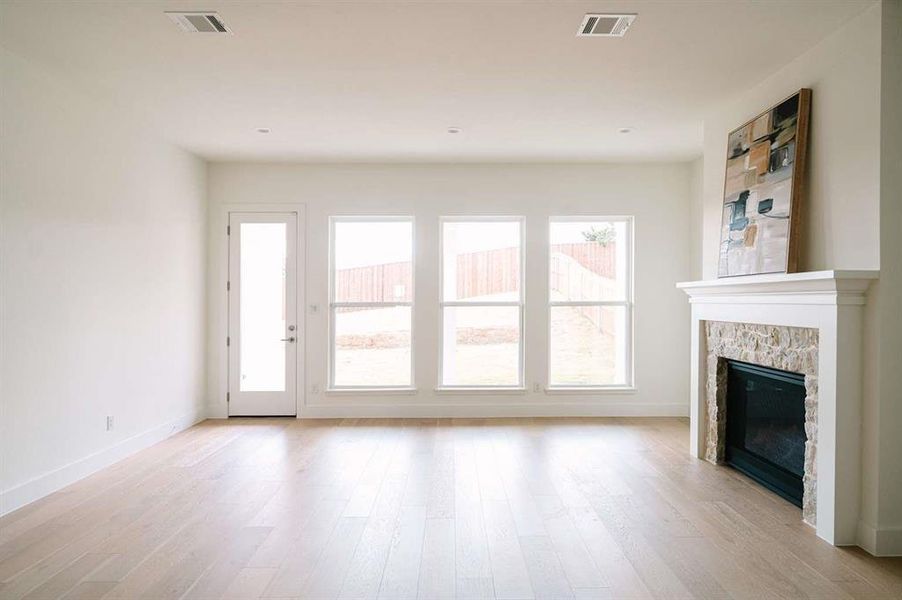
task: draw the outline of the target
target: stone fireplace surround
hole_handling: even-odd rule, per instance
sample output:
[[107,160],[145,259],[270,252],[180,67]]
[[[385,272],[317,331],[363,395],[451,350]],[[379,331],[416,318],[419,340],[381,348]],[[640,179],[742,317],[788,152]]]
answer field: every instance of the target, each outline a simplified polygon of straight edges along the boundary
[[861,490],[861,458],[862,320],[868,285],[877,277],[878,271],[820,271],[804,273],[748,276],[677,284],[689,297],[691,305],[690,390],[690,453],[699,458],[717,461],[723,413],[716,410],[721,392],[718,377],[723,359],[731,358],[805,374],[806,385],[806,475],[803,517],[815,527],[818,536],[835,545],[863,545],[859,533],[859,514]]
[[726,358],[802,374],[805,376],[805,428],[806,438],[803,483],[802,518],[808,525],[816,526],[816,504],[817,390],[818,330],[810,328],[713,321],[705,321],[706,362],[705,367],[705,459],[715,464],[724,463],[726,422],[729,416],[726,410],[727,373]]

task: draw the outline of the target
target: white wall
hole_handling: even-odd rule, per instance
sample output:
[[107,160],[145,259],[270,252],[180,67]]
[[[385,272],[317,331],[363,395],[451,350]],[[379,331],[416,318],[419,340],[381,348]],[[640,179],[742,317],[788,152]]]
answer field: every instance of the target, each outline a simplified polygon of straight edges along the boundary
[[874,545],[878,553],[902,555],[902,409],[902,370],[899,365],[902,351],[902,217],[902,112],[902,0],[888,0],[883,3],[882,23],[881,92],[880,235],[880,277],[875,311],[878,316],[878,389],[879,407],[876,412],[876,421],[879,425],[879,492],[877,500],[877,519],[878,529]]
[[[0,169],[0,437],[0,514],[40,497],[196,421],[202,415],[204,388],[205,256],[206,248],[205,163],[134,128],[132,119],[119,108],[104,102],[2,49],[2,85]],[[114,417],[114,430],[105,431],[107,414]]]
[[[689,276],[688,203],[689,165],[291,165],[226,163],[209,165],[211,290],[222,290],[210,295],[209,382],[211,415],[225,416],[226,307],[225,300],[225,206],[229,204],[298,203],[306,204],[307,240],[307,304],[319,305],[319,312],[306,314],[306,405],[301,408],[305,416],[575,414],[686,415],[688,407],[688,304],[673,284]],[[548,216],[569,214],[634,215],[636,248],[636,393],[550,395],[531,391],[534,383],[544,384],[546,359],[545,250]],[[419,391],[415,395],[312,394],[312,386],[326,387],[328,234],[327,219],[332,214],[413,214],[416,219],[415,377]],[[438,227],[441,214],[522,214],[526,221],[526,382],[530,392],[485,394],[437,393],[438,275]]]
[[689,230],[690,256],[690,272],[691,280],[699,280],[703,278],[703,239],[702,228],[704,208],[704,175],[705,157],[701,156],[690,163],[690,188],[689,193],[690,209],[690,226]]
[[728,132],[803,87],[813,88],[810,132],[808,201],[803,212],[803,237],[800,258],[800,270],[877,268],[879,264],[879,171],[880,159],[880,6],[875,4],[816,46],[768,78],[732,100],[713,107],[704,120],[704,179],[703,272],[706,279],[716,277],[727,140]]

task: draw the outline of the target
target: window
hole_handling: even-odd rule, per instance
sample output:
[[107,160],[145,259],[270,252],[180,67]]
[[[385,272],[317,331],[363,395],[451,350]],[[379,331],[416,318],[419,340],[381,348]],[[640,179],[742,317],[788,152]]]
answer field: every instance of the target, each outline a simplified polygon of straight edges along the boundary
[[632,385],[632,265],[631,218],[560,217],[550,219],[549,237],[549,387],[624,387]]
[[330,388],[337,389],[409,387],[413,386],[411,340],[413,297],[413,219],[408,217],[333,217],[330,222],[331,232],[330,330],[331,340],[330,371]]
[[440,386],[444,388],[501,387],[517,388],[523,386],[523,282],[523,234],[522,219],[517,217],[445,217],[441,222],[442,271],[441,294],[442,343],[440,362]]

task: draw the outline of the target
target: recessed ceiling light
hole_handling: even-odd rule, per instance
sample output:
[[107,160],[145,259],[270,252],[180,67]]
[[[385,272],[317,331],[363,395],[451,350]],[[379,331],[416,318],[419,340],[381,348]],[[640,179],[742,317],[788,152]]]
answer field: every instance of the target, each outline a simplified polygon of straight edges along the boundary
[[447,129],[447,133],[452,134],[458,134],[462,132],[462,129],[458,127],[450,127]]
[[632,132],[633,132],[633,128],[629,127],[623,127],[618,129],[619,134],[628,134]]
[[267,127],[261,127],[256,129],[257,132],[261,134],[267,134],[271,132],[271,129]]

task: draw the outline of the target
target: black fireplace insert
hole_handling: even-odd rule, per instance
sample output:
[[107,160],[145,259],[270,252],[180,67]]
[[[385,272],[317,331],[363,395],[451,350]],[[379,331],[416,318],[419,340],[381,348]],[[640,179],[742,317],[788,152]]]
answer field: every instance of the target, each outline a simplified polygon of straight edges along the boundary
[[802,506],[805,444],[805,394],[804,375],[737,361],[728,360],[725,458],[726,462],[798,506]]

